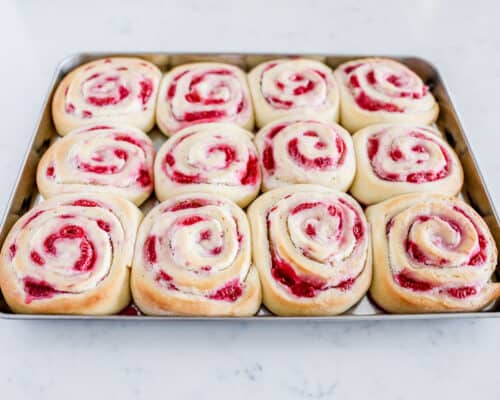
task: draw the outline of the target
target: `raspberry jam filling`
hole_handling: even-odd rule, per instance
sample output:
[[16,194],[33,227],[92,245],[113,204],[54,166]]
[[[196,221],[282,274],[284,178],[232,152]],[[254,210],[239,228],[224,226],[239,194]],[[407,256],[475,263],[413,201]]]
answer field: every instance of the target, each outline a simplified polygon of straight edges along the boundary
[[9,250],[9,254],[11,259],[13,259],[15,256],[17,252],[17,247],[15,243],[14,243],[10,245]]
[[361,91],[358,96],[356,96],[355,100],[358,106],[363,109],[369,111],[375,112],[376,111],[383,111],[395,113],[401,113],[405,110],[401,108],[396,105],[396,104],[380,101],[372,98],[367,94],[363,91]]
[[152,235],[146,239],[144,246],[144,253],[146,261],[150,263],[151,264],[153,264],[157,262],[156,241],[156,236]]
[[459,299],[463,299],[477,294],[477,290],[475,287],[471,286],[463,286],[465,287],[450,288],[446,291],[449,296]]
[[28,225],[34,220],[46,211],[42,210],[39,210],[29,217],[24,223],[22,227],[23,228],[24,228]]
[[140,186],[144,187],[148,187],[152,185],[153,183],[151,176],[148,170],[143,168],[139,170],[136,180]]
[[[95,249],[91,241],[85,236],[84,229],[76,225],[67,225],[62,227],[59,231],[48,236],[43,243],[45,251],[49,254],[56,256],[57,254],[57,250],[56,245],[57,241],[65,239],[76,239],[80,240],[79,246],[80,252],[79,258],[74,262],[73,269],[77,271],[84,272],[92,270],[96,261],[96,257]],[[32,260],[39,265],[41,261],[46,262],[41,258],[35,256],[35,260],[32,253]]]
[[413,290],[413,291],[422,292],[429,291],[433,289],[434,285],[430,282],[419,280],[412,276],[411,272],[407,270],[402,270],[399,274],[395,275],[394,279],[401,287]]
[[322,291],[335,288],[344,291],[350,290],[357,278],[349,278],[334,286],[327,286],[325,282],[315,278],[308,278],[297,275],[292,266],[286,261],[280,258],[276,253],[276,251],[272,251],[272,266],[271,273],[274,279],[289,289],[295,296],[309,298],[315,297],[319,291]]
[[23,280],[24,290],[26,294],[25,302],[28,304],[35,300],[46,299],[50,298],[59,293],[63,293],[56,289],[47,282],[43,280],[39,280],[31,277],[25,277]]
[[257,157],[254,155],[250,155],[247,162],[246,168],[240,180],[241,184],[245,185],[249,185],[253,186],[258,182],[260,175],[260,171]]
[[[375,135],[369,138],[367,144],[367,154],[374,172],[382,180],[394,182],[405,182],[418,184],[421,183],[432,182],[446,178],[450,175],[452,166],[452,161],[446,149],[431,138],[418,132],[410,132],[408,135],[423,141],[424,143],[428,142],[434,146],[438,146],[445,162],[443,166],[439,169],[434,171],[423,171],[413,172],[409,171],[405,173],[390,172],[383,169],[381,165],[377,162],[376,157],[382,157],[386,156],[391,158],[396,163],[401,161],[406,168],[407,158],[400,148],[394,147],[388,148],[386,154],[379,154],[380,149],[380,140],[379,135]],[[424,144],[416,144],[410,149],[412,153],[421,154],[429,153]],[[423,162],[423,159],[418,158],[416,162],[415,166]]]
[[74,207],[75,206],[86,207],[96,207],[100,205],[96,202],[92,200],[84,199],[80,199],[73,202]]
[[139,82],[140,87],[140,91],[138,96],[144,106],[147,104],[152,94],[153,90],[153,82],[149,79],[145,79]]
[[43,258],[37,251],[33,250],[30,253],[30,258],[33,262],[39,266],[41,266],[45,265],[45,261]]
[[182,226],[190,226],[195,224],[206,220],[206,218],[196,215],[192,215],[194,216],[188,216],[180,218],[176,223]]
[[128,135],[124,134],[116,134],[116,136],[114,136],[114,140],[117,141],[126,142],[136,146],[140,148],[141,149],[143,149],[143,143]]
[[171,276],[162,270],[160,270],[157,274],[155,280],[164,284],[166,284],[167,288],[170,290],[178,291],[179,290],[173,282],[172,284],[173,279],[172,276]]
[[173,212],[181,210],[189,209],[194,208],[198,208],[206,206],[212,204],[212,203],[204,199],[190,199],[188,200],[184,200],[164,209],[163,212]]
[[132,303],[130,304],[119,312],[118,314],[120,315],[129,316],[138,316],[142,315],[142,314],[138,308],[134,303]]
[[[404,269],[398,274],[394,276],[395,281],[402,287],[417,292],[427,292],[432,290],[438,286],[431,282],[420,280],[414,277],[410,271]],[[478,294],[477,288],[473,286],[464,286],[460,287],[455,287],[439,289],[439,293],[444,294],[457,299],[464,299]]]
[[243,293],[243,288],[239,280],[235,278],[235,280],[228,282],[224,286],[208,296],[210,299],[231,302],[235,302],[239,298],[240,298]]

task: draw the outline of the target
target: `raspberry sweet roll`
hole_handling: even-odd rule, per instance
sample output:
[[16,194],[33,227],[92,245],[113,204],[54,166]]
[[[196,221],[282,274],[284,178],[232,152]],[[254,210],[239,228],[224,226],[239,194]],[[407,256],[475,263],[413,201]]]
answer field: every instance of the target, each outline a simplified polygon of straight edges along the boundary
[[374,265],[374,277],[370,292],[375,302],[388,312],[399,313],[470,311],[480,310],[500,295],[500,284],[491,282],[491,278],[497,263],[497,248],[487,225],[471,207],[462,201],[455,198],[434,194],[408,194],[393,198],[368,208],[367,215],[372,230]]
[[463,172],[459,159],[453,150],[440,136],[440,132],[429,127],[409,125],[387,124],[371,125],[359,131],[353,137],[357,163],[357,172],[350,191],[357,200],[364,204],[373,204],[401,194],[420,192],[432,192],[452,196],[456,195],[461,189],[463,182]]
[[204,192],[220,194],[244,207],[256,197],[259,191],[261,183],[261,175],[258,163],[257,151],[252,141],[252,134],[236,125],[224,123],[207,123],[186,128],[171,137],[159,150],[155,163],[155,189],[158,199],[163,200],[182,193],[193,192]]
[[306,183],[318,184],[343,191],[347,190],[351,184],[355,174],[355,157],[353,144],[350,134],[340,126],[332,122],[324,122],[300,117],[280,119],[267,125],[259,131],[255,138],[255,142],[259,156],[262,172],[263,183],[262,187],[264,191],[291,184]]
[[155,152],[151,139],[139,129],[122,125],[91,125],[74,131],[52,144],[42,157],[37,170],[37,183],[39,190],[43,197],[48,198],[64,193],[87,192],[113,193],[129,200],[138,205],[142,204],[153,191],[153,163]]
[[253,130],[254,122],[253,110],[248,87],[246,75],[240,68],[232,65],[220,63],[192,63],[176,67],[170,71],[163,77],[158,98],[156,120],[160,129],[165,135],[170,136],[182,129],[196,124],[214,122],[220,122],[233,123],[249,130]]
[[421,125],[427,125],[433,123],[437,119],[439,108],[434,97],[418,75],[402,64],[393,60],[376,58],[369,58],[350,61],[339,66],[334,73],[340,89],[340,123],[352,133],[369,125],[380,123],[407,123]]
[[45,201],[33,208],[16,222],[5,240],[0,256],[0,285],[4,296],[11,309],[18,313],[69,314],[86,314],[99,315],[116,313],[125,307],[130,301],[129,277],[136,232],[142,216],[138,208],[128,201],[119,197],[107,194],[79,193],[62,195]]
[[96,60],[80,66],[68,74],[59,85],[55,93],[52,104],[52,115],[57,132],[63,136],[75,129],[88,124],[114,123],[131,125],[147,132],[154,126],[156,101],[161,74],[160,70],[154,65],[142,59],[117,57]]
[[347,194],[325,187],[314,185],[294,185],[269,191],[260,197],[249,207],[248,214],[252,230],[253,259],[259,271],[263,290],[263,301],[266,307],[277,315],[288,316],[311,315],[334,315],[342,313],[359,301],[369,288],[372,272],[369,228],[361,207]]
[[251,264],[251,242],[248,221],[243,211],[234,203],[220,196],[206,193],[194,193],[174,197],[156,206],[145,218],[139,230],[132,271],[131,285],[134,301],[144,314],[151,315],[245,316],[250,316],[256,313],[261,303],[261,291],[257,271]]
[[252,70],[248,76],[256,117],[257,126],[261,127],[277,119],[301,114],[311,118],[329,122],[337,121],[339,106],[339,91],[331,69],[321,62],[307,59],[281,59],[269,61],[259,65]]

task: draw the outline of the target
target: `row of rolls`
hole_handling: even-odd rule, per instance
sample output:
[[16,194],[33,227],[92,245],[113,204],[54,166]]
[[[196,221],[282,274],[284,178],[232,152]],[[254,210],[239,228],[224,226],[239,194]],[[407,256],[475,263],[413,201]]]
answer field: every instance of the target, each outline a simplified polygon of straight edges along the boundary
[[104,315],[119,313],[133,301],[137,310],[146,315],[248,316],[256,314],[263,303],[273,314],[284,316],[338,315],[344,312],[359,302],[367,292],[375,303],[387,312],[398,313],[443,312],[480,310],[500,296],[500,284],[491,280],[497,261],[497,249],[486,224],[470,206],[455,197],[422,193],[401,195],[369,207],[365,211],[349,194],[319,185],[302,184],[286,186],[266,192],[251,204],[246,212],[233,202],[222,195],[200,192],[177,195],[156,205],[145,217],[133,203],[117,195],[98,193],[74,193],[60,195],[44,201],[33,208],[16,222],[5,240],[0,256],[0,284],[5,300],[14,312],[23,313]]
[[[233,65],[209,63],[185,64],[168,71],[163,77],[157,67],[143,60],[130,58],[106,58],[86,64],[69,73],[55,90],[52,106],[53,120],[60,137],[43,155],[37,168],[37,186],[45,200],[20,218],[4,242],[0,256],[0,288],[12,311],[26,313],[115,314],[132,302],[145,315],[247,316],[255,314],[263,303],[274,315],[340,315],[367,295],[386,312],[401,313],[465,311],[480,310],[500,296],[500,284],[491,281],[497,262],[497,248],[487,225],[474,209],[456,197],[464,183],[460,160],[439,131],[431,126],[439,114],[436,100],[421,79],[404,65],[389,59],[361,59],[341,64],[335,71],[318,61],[302,59],[270,60],[255,67],[248,75]],[[156,152],[149,134],[155,123],[169,137]],[[145,217],[139,208],[155,191],[157,201]]]
[[310,118],[338,122],[350,132],[378,123],[392,122],[425,125],[433,123],[438,115],[439,107],[431,92],[419,76],[404,65],[394,60],[375,58],[352,60],[339,66],[334,70],[317,60],[298,58],[270,60],[257,65],[248,74],[236,66],[222,63],[202,62],[176,66],[164,74],[153,64],[138,58],[115,57],[92,61],[77,68],[66,75],[55,92],[52,107],[54,123],[59,134],[63,135],[83,125],[111,121],[136,127],[147,132],[156,124],[165,135],[169,136],[189,126],[207,122],[230,122],[252,131],[278,119],[303,114]]
[[405,124],[378,124],[362,129],[352,136],[338,124],[296,117],[280,119],[264,126],[256,135],[236,125],[227,123],[205,123],[185,128],[169,138],[156,152],[152,139],[139,129],[124,125],[89,125],[79,128],[53,143],[41,158],[37,170],[37,186],[45,199],[64,193],[87,192],[115,193],[141,206],[155,190],[156,198],[162,201],[179,194],[193,192],[221,193],[244,208],[251,203],[260,193],[293,184],[309,183],[349,192],[362,204],[370,205],[401,194],[419,192],[439,193],[454,196],[460,191],[463,183],[463,172],[458,156],[435,128]]

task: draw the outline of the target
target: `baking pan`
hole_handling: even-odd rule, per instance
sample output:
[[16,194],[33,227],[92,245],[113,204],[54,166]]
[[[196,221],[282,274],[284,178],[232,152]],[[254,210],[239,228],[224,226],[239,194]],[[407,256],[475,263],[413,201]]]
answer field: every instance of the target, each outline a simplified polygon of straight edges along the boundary
[[[172,66],[195,61],[214,61],[230,63],[247,70],[259,63],[269,59],[299,56],[288,54],[251,54],[163,53],[122,53],[79,53],[68,57],[59,63],[54,75],[49,91],[44,102],[40,117],[31,140],[1,222],[0,241],[1,246],[14,222],[40,200],[35,181],[36,168],[40,158],[51,142],[58,137],[51,118],[51,99],[57,85],[68,72],[82,64],[94,59],[118,55],[142,57],[154,63],[164,70]],[[387,56],[401,62],[417,73],[430,88],[441,108],[437,125],[458,155],[464,169],[464,185],[462,196],[484,218],[492,233],[498,248],[500,248],[500,230],[499,219],[475,160],[465,134],[453,105],[442,77],[434,66],[424,59],[410,56]],[[263,307],[255,317],[202,317],[174,316],[156,317],[121,315],[105,316],[53,315],[37,315],[15,314],[11,312],[0,293],[0,317],[12,319],[48,319],[149,320],[225,320],[264,321],[291,320],[340,321],[384,320],[480,317],[500,317],[500,306],[494,303],[482,312],[435,314],[388,314],[379,308],[366,296],[356,305],[342,315],[325,317],[279,317],[272,314]],[[328,55],[300,54],[301,57],[313,58],[324,62],[334,69],[340,64],[352,59],[375,56],[373,55]],[[156,127],[150,134],[157,148],[167,139]],[[145,213],[155,204],[156,200],[153,196],[141,208]],[[496,275],[500,273],[500,268],[497,264]]]

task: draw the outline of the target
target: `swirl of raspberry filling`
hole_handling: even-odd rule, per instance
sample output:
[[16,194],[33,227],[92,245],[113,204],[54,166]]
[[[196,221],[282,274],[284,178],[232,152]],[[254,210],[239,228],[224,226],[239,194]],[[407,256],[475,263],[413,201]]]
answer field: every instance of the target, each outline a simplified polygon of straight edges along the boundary
[[163,145],[158,154],[155,169],[156,190],[158,197],[162,200],[180,193],[195,190],[207,190],[224,194],[229,198],[244,206],[256,196],[260,186],[261,177],[256,150],[252,142],[250,133],[235,125],[219,123],[195,125],[178,133]]
[[60,140],[54,143],[44,155],[38,167],[37,182],[41,192],[47,198],[63,192],[100,191],[115,192],[138,204],[142,203],[153,190],[153,171],[154,147],[149,137],[139,130],[128,126],[110,125],[92,125],[72,132]]
[[157,117],[159,125],[163,132],[170,135],[185,127],[195,124],[211,122],[231,122],[241,126],[250,128],[253,123],[252,108],[245,77],[242,71],[236,67],[230,65],[207,63],[198,63],[178,67],[168,73],[163,80],[158,105]]
[[382,111],[390,113],[401,113],[425,110],[432,107],[434,100],[428,95],[429,89],[415,73],[403,65],[395,61],[380,59],[369,59],[365,60],[358,60],[342,65],[340,72],[344,83],[358,106],[365,111],[373,112]]
[[354,176],[355,169],[352,142],[350,135],[336,124],[310,120],[301,120],[290,119],[277,121],[268,125],[259,132],[255,140],[263,170],[264,188],[265,190],[292,183],[316,183],[344,190],[348,188]]
[[458,200],[443,201],[434,201],[430,199],[428,203],[413,206],[392,217],[387,224],[386,229],[391,267],[394,280],[399,286],[414,292],[426,293],[430,295],[464,299],[478,295],[489,279],[492,272],[491,258],[495,258],[496,252],[489,237],[489,233],[483,222],[465,203],[460,204]]
[[[64,195],[57,198],[45,201],[22,217],[11,231],[4,247],[9,249],[7,256],[2,251],[2,268],[8,267],[8,272],[12,275],[24,294],[23,304],[29,305],[40,300],[48,300],[62,295],[79,297],[103,284],[115,268],[125,268],[130,262],[132,252],[121,247],[132,245],[139,218],[128,221],[131,231],[126,230],[121,219],[125,209],[119,209],[121,205],[113,203],[113,199],[97,195],[85,197],[78,195]],[[133,207],[127,202],[126,208]],[[60,312],[69,312],[66,308]]]
[[137,294],[134,298],[141,309],[145,306],[142,293],[148,291],[143,287],[148,287],[174,300],[163,303],[159,301],[163,310],[174,312],[195,314],[184,302],[200,304],[200,308],[207,307],[214,302],[222,302],[222,307],[232,307],[246,298],[254,283],[248,281],[250,266],[250,241],[248,233],[248,224],[244,213],[233,203],[219,196],[198,194],[179,196],[163,202],[150,212],[143,223],[136,246],[136,258],[134,262],[132,285]]
[[284,198],[269,209],[267,216],[267,231],[272,261],[271,273],[276,282],[291,294],[298,297],[312,298],[324,291],[331,290],[349,291],[365,268],[365,263],[368,249],[367,224],[358,205],[346,196],[302,194],[293,194]]
[[368,138],[367,149],[367,154],[374,172],[380,179],[394,182],[423,183],[444,179],[450,175],[452,167],[452,157],[439,138],[431,131],[424,128],[402,128],[395,127],[372,135]]
[[143,112],[154,106],[160,75],[159,70],[153,65],[138,59],[116,58],[109,58],[92,62],[78,70],[78,74],[73,77],[64,88],[64,109],[66,113],[79,118],[91,120],[95,118],[124,115],[139,112]]
[[279,60],[268,63],[262,71],[260,75],[260,90],[267,103],[274,108],[287,110],[292,108],[311,107],[313,108],[320,107],[328,101],[328,95],[333,83],[329,78],[330,72],[327,68],[318,63],[302,65],[295,60]]

